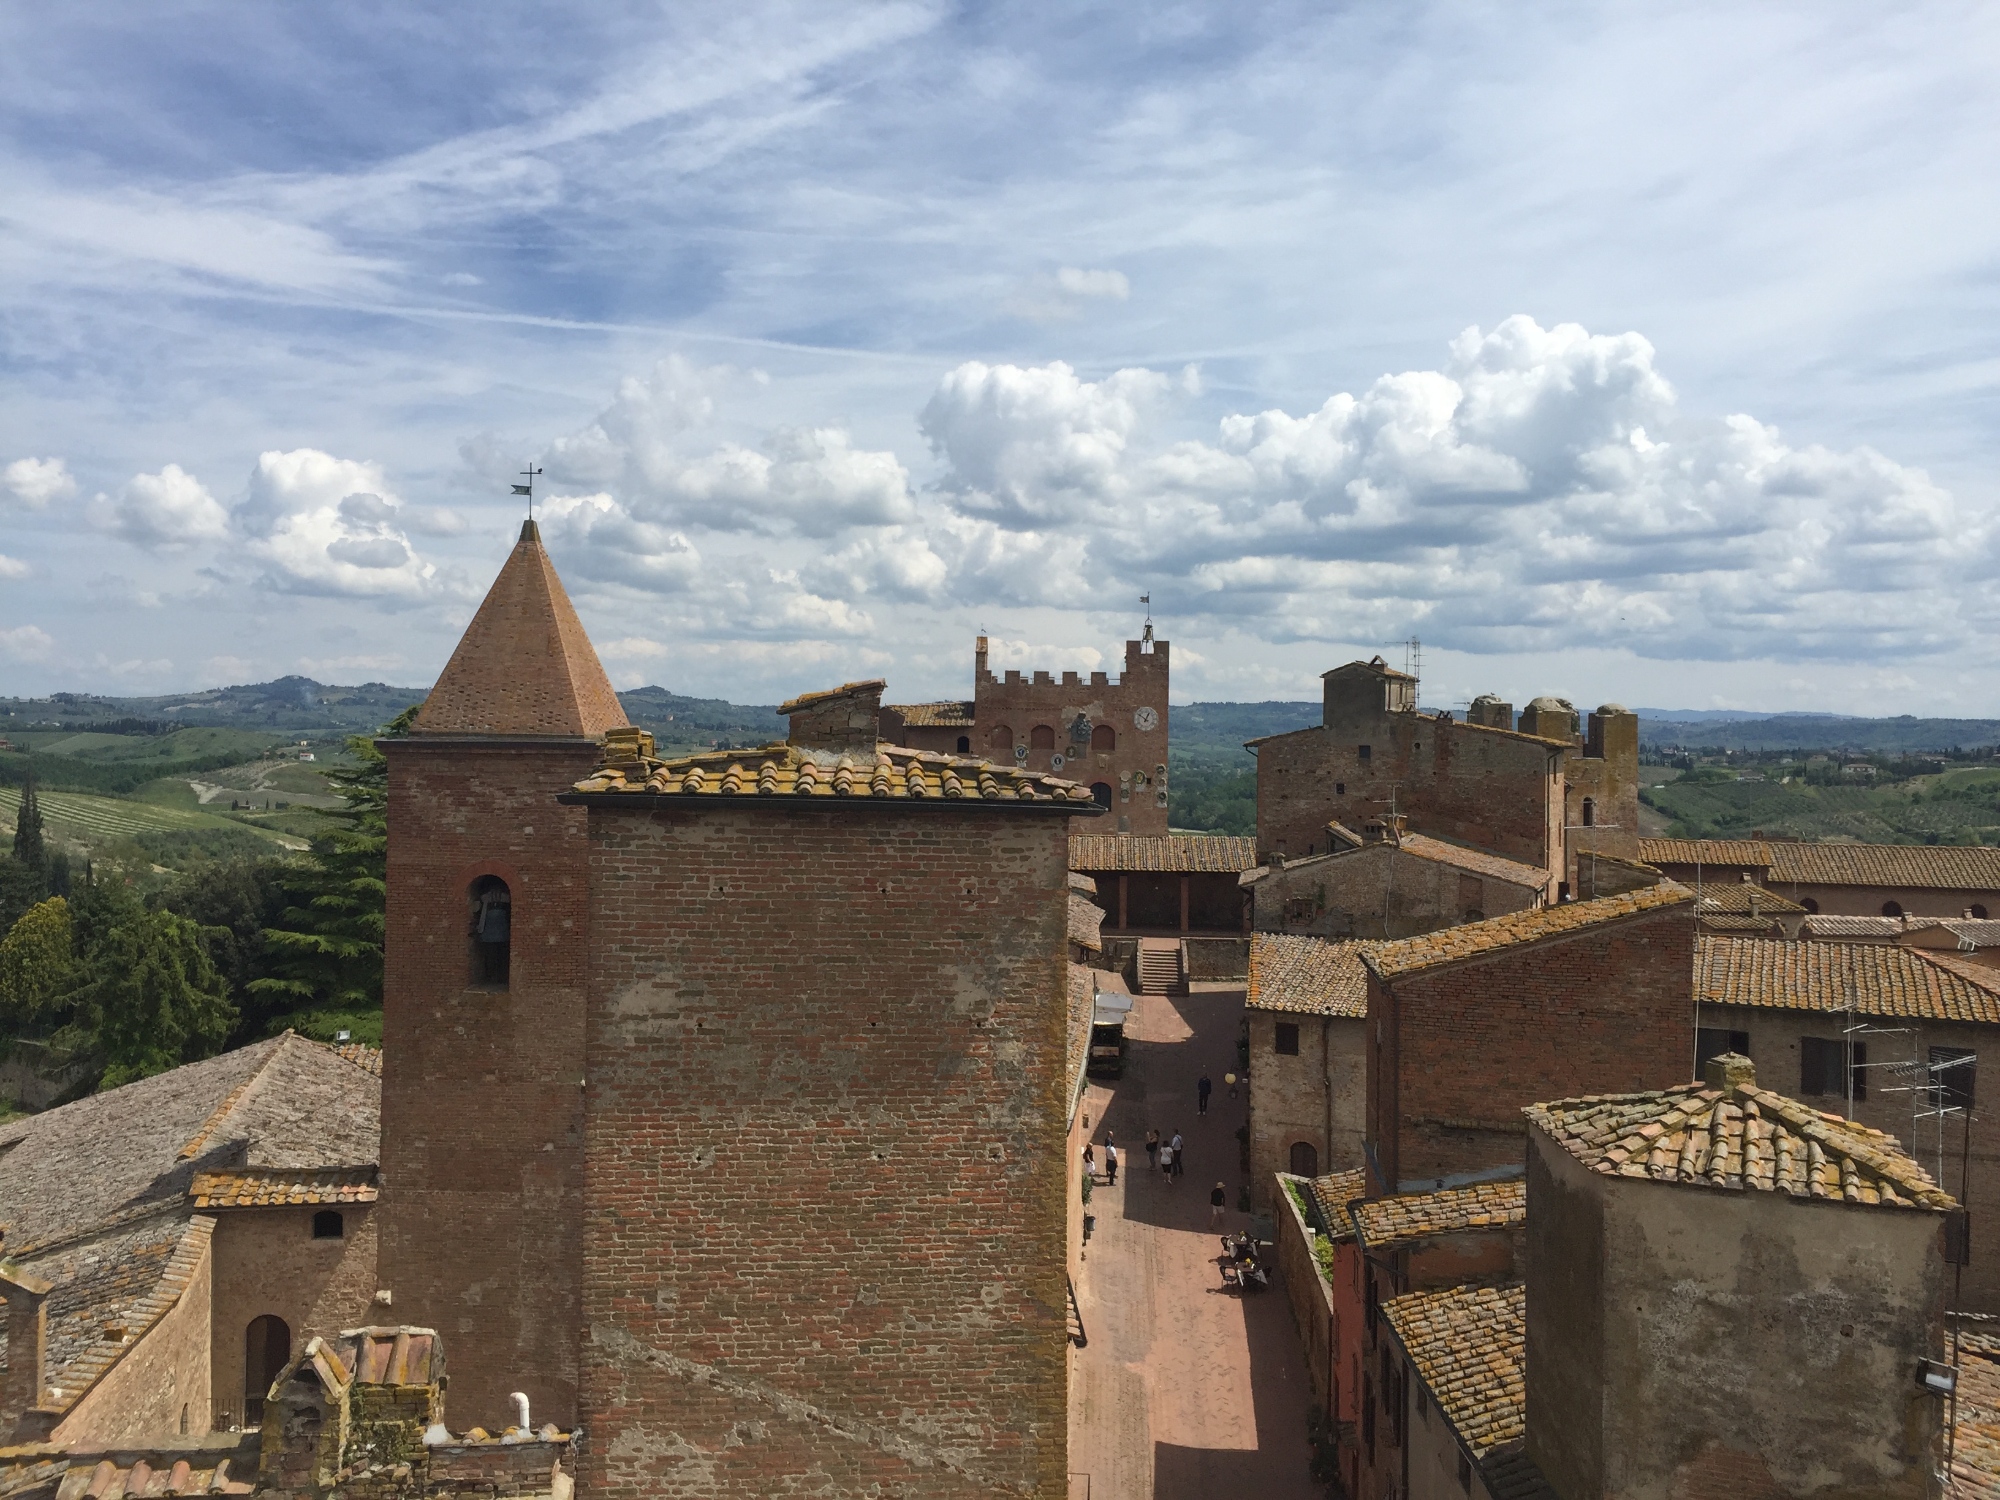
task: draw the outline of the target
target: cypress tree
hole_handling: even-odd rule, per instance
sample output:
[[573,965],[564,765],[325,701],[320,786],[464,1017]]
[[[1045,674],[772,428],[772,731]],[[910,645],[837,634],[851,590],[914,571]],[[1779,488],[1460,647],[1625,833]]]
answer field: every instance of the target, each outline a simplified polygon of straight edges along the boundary
[[46,855],[43,830],[43,821],[36,792],[32,765],[26,775],[18,808],[12,853],[15,861],[41,876],[46,873]]

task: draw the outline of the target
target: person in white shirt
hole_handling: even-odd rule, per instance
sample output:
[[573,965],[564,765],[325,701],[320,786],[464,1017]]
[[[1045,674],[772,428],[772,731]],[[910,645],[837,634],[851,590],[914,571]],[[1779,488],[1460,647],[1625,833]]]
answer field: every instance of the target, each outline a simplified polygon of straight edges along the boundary
[[1117,1149],[1108,1136],[1105,1151],[1105,1160],[1108,1185],[1116,1186],[1119,1158]]

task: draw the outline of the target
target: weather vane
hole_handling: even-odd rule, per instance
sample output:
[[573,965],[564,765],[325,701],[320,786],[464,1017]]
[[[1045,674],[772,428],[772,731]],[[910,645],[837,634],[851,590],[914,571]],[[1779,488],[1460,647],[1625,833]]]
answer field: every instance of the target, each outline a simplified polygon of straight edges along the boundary
[[1154,641],[1153,624],[1150,614],[1150,592],[1140,595],[1140,602],[1147,607],[1142,636],[1142,643],[1149,644]]
[[544,471],[531,463],[528,468],[521,472],[527,480],[527,484],[516,484],[511,487],[514,495],[528,497],[529,518],[532,522],[534,516],[533,503],[533,481]]

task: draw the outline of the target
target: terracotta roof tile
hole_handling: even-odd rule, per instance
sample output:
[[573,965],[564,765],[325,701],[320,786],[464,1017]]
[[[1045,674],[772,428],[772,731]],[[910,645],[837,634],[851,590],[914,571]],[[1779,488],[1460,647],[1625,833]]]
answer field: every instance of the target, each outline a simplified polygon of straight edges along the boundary
[[1093,872],[1240,873],[1257,865],[1255,838],[1234,836],[1177,834],[1151,836],[1104,834],[1071,836],[1070,845],[1070,868]]
[[158,1219],[33,1262],[33,1274],[55,1284],[46,1303],[48,1326],[45,1360],[45,1397],[56,1410],[68,1410],[135,1346],[154,1323],[178,1302],[207,1251],[215,1220],[201,1215],[190,1219]]
[[535,522],[527,521],[515,546],[415,719],[410,732],[416,739],[432,734],[581,736],[599,738],[610,728],[627,725],[627,717],[543,546]]
[[1537,890],[1546,888],[1549,882],[1549,872],[1536,866],[1416,833],[1403,833],[1397,841],[1401,852],[1458,868],[1483,877]]
[[778,742],[755,750],[710,751],[663,761],[646,753],[607,764],[574,786],[574,794],[700,799],[807,800],[974,802],[1064,808],[1069,814],[1091,815],[1100,811],[1088,789],[1052,776],[978,759],[878,744],[873,755],[828,752]]
[[309,1170],[277,1168],[256,1168],[197,1173],[189,1189],[196,1209],[279,1207],[289,1205],[372,1203],[379,1197],[376,1166],[363,1166]]
[[1703,935],[1696,940],[1694,972],[1695,994],[1700,1003],[1836,1013],[1852,1007],[1858,1014],[2000,1024],[2000,970],[1959,959],[1957,955],[1890,944],[1766,939]]
[[1381,1304],[1388,1325],[1441,1411],[1477,1462],[1525,1439],[1525,1298],[1519,1284],[1501,1287],[1465,1287],[1409,1293]]
[[254,1431],[162,1440],[152,1444],[122,1444],[114,1448],[44,1443],[0,1449],[0,1500],[95,1500],[99,1497],[249,1495],[257,1489],[261,1450],[261,1436]]
[[2000,1333],[1960,1333],[1959,1367],[1952,1469],[1945,1493],[1955,1500],[2000,1500]]
[[1617,895],[1539,908],[1470,923],[1411,938],[1371,944],[1363,959],[1370,968],[1386,979],[1575,932],[1599,924],[1693,902],[1693,892],[1669,880],[1657,885]]
[[1956,891],[2000,891],[2000,847],[1807,843],[1779,842],[1772,845],[1771,881],[1802,884],[1883,886]]
[[1360,1018],[1366,1015],[1367,985],[1361,955],[1371,944],[1357,941],[1332,941],[1314,936],[1256,933],[1251,938],[1246,1006],[1261,1010]]
[[1641,1094],[1591,1096],[1528,1106],[1526,1117],[1580,1162],[1600,1174],[1734,1190],[1782,1192],[1795,1197],[1931,1211],[1949,1208],[1953,1201],[1893,1137],[1757,1087],[1749,1060],[1727,1054],[1708,1063],[1710,1081]]
[[1105,914],[1095,903],[1073,893],[1068,899],[1068,939],[1089,951],[1102,951],[1101,926]]
[[900,715],[907,727],[970,728],[974,726],[974,702],[950,701],[902,705],[884,705],[885,710]]
[[1716,840],[1660,838],[1642,838],[1638,840],[1639,858],[1650,865],[1673,864],[1678,865],[1699,864],[1731,867],[1766,867],[1772,863],[1773,844],[1762,840]]
[[1365,1197],[1368,1190],[1367,1173],[1359,1168],[1322,1175],[1312,1180],[1311,1189],[1325,1224],[1337,1234],[1351,1223],[1348,1211],[1349,1205]]
[[382,1076],[383,1054],[381,1049],[363,1044],[347,1044],[335,1047],[339,1056],[377,1078]]
[[1876,916],[1808,915],[1803,922],[1802,931],[1815,939],[1892,941],[1904,933],[1943,925],[1944,918],[1896,918]]
[[1805,914],[1805,908],[1751,882],[1739,880],[1703,886],[1700,892],[1699,908],[1703,915],[1714,913],[1793,916]]
[[1352,1206],[1352,1222],[1367,1247],[1375,1248],[1443,1235],[1524,1224],[1526,1220],[1526,1186],[1523,1177],[1421,1193],[1407,1193],[1372,1199]]

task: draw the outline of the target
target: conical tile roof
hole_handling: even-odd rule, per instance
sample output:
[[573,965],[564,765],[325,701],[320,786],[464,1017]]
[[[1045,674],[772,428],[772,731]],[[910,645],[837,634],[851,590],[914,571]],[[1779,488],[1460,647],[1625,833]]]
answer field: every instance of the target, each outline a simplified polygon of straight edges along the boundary
[[535,522],[525,521],[519,540],[412,725],[412,735],[440,734],[602,737],[607,729],[626,726],[629,721],[543,546]]

